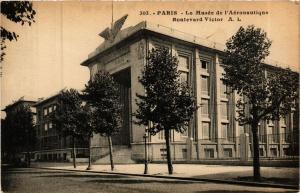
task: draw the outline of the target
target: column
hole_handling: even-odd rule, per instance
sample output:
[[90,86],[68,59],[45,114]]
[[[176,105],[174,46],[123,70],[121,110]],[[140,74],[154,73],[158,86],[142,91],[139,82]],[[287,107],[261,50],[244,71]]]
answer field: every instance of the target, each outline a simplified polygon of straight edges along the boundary
[[282,134],[281,136],[282,130],[282,129],[281,125],[282,127],[281,123],[282,125],[281,120],[282,119],[281,117],[279,121],[277,121],[278,129],[277,140],[279,140],[279,149],[277,157],[279,157],[283,156],[283,145],[282,142],[283,144]]
[[[197,106],[199,106],[201,102],[201,88],[200,69],[200,65],[201,65],[199,53],[199,49],[196,48],[195,51],[195,82],[196,80],[195,86],[196,102]],[[197,160],[201,159],[200,158],[200,156],[201,144],[199,138],[200,140],[202,136],[201,129],[202,128],[201,125],[202,125],[201,120],[201,107],[199,107],[195,113],[196,123],[195,127],[196,131],[196,135],[195,137],[197,141]]]
[[249,149],[249,134],[247,133],[243,133],[245,134],[241,134],[240,137],[240,161],[245,162],[243,161],[248,161],[249,157],[248,153],[249,155],[248,147]]
[[[215,105],[215,109],[216,109],[214,117],[215,120],[211,120],[216,122],[216,126],[215,130],[216,134],[215,136],[218,138],[217,143],[217,157],[220,158],[222,157],[221,152],[222,152],[221,139],[220,141],[221,131],[221,120],[220,116],[221,114],[220,109],[220,105],[218,105],[220,102],[220,80],[221,72],[219,59],[219,55],[217,54],[216,53],[215,64],[215,78],[214,78],[216,89],[215,89],[211,92],[215,92],[216,91],[214,99],[213,96],[211,99]],[[229,130],[229,127],[228,128]]]
[[294,153],[295,149],[294,142],[295,142],[294,137],[294,129],[293,131],[294,127],[293,125],[294,123],[293,119],[294,115],[294,112],[292,112],[289,114],[289,118],[287,127],[289,127],[289,141],[290,145],[289,150],[290,148],[289,153],[291,156],[295,156],[295,151]]

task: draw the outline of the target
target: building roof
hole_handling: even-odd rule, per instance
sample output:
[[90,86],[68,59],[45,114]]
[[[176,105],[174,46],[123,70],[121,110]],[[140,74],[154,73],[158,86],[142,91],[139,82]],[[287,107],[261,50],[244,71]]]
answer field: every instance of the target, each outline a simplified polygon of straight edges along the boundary
[[46,98],[43,98],[37,102],[32,106],[37,107],[45,103],[46,103],[51,100],[56,98],[59,94],[59,92],[57,93],[52,95]]
[[143,31],[153,32],[159,34],[164,35],[181,40],[209,48],[220,51],[224,50],[225,46],[219,43],[213,42],[212,42],[202,38],[183,32],[162,25],[156,24],[151,23],[146,21],[143,21],[134,26],[131,26],[120,31],[116,37],[112,42],[110,41],[104,41],[101,45],[97,47],[95,51],[90,54],[89,53],[88,59],[81,63],[81,65],[86,66],[88,66],[91,62],[95,60],[97,56],[103,52],[113,47],[123,41],[131,37],[137,33]]
[[[163,35],[168,37],[177,39],[182,41],[213,50],[220,53],[224,53],[226,46],[220,43],[211,41],[188,33],[184,32],[165,26],[159,24],[155,24],[145,21],[143,21],[134,26],[131,26],[120,31],[112,42],[107,40],[105,41],[99,46],[93,52],[89,54],[88,58],[80,64],[83,66],[87,66],[96,60],[98,56],[99,56],[104,52],[135,35],[140,32],[151,32],[156,34]],[[278,67],[277,65],[280,65],[280,63],[271,59],[266,59],[265,64]]]
[[22,103],[31,103],[31,107],[32,105],[33,107],[36,102],[36,100],[32,99],[27,99],[26,97],[26,99],[23,97],[22,97],[16,101],[12,101],[14,102],[10,104],[5,107],[2,111],[5,111],[6,112],[10,110],[11,109],[12,109],[18,105]]

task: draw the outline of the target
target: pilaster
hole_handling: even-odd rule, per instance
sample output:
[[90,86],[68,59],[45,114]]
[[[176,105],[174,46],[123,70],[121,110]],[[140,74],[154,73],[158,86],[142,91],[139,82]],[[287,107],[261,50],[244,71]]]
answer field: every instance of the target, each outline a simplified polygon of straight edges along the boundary
[[216,124],[215,133],[216,131],[217,142],[217,157],[220,158],[222,157],[221,153],[222,151],[221,146],[222,148],[221,143],[222,143],[220,139],[221,135],[221,116],[220,118],[221,112],[220,105],[217,104],[220,104],[220,85],[221,69],[219,60],[219,56],[220,55],[216,54],[215,59],[214,66],[215,64],[215,77],[213,81],[215,81],[215,86],[216,88],[211,92],[215,92],[214,95],[216,97],[212,98],[213,102],[215,105],[216,112],[214,116],[215,116],[213,122],[214,120]]
[[201,105],[200,107],[201,101],[201,80],[200,69],[201,61],[200,63],[199,49],[195,48],[194,54],[195,54],[195,76],[195,89],[196,103],[198,107],[198,108],[195,114],[195,119],[196,119],[195,123],[196,123],[195,127],[196,133],[195,131],[195,136],[197,143],[197,160],[201,159],[200,158],[200,145],[201,147],[200,139],[202,138],[202,134],[201,130],[202,126],[201,117]]

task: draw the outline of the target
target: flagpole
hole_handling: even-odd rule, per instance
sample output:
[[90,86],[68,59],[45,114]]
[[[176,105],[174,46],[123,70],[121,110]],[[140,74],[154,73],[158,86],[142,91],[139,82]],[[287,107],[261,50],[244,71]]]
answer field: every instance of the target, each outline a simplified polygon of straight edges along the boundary
[[111,26],[111,30],[113,27],[113,0],[112,1],[112,7],[111,5],[112,9],[112,17]]

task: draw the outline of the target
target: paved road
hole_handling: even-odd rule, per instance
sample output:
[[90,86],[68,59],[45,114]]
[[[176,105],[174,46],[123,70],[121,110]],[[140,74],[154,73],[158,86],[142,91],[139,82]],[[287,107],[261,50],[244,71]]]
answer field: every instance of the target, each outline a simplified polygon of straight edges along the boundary
[[202,192],[206,193],[219,192],[217,193],[240,192],[246,193],[251,192],[296,192],[292,190],[273,188],[262,188],[222,184],[218,184],[203,182],[194,182],[154,178],[138,177],[133,177],[121,175],[103,174],[98,174],[82,172],[71,172],[29,168],[25,169],[3,169],[1,175],[2,191],[12,193],[86,193],[155,193],[182,193],[180,192],[189,193],[198,193]]

